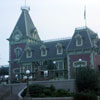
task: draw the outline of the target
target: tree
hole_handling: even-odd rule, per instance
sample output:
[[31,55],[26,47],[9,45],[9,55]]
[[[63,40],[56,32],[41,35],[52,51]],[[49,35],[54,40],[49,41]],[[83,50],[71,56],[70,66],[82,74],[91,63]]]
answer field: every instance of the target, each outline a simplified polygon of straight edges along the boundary
[[9,73],[9,68],[7,67],[3,67],[3,65],[0,69],[0,76],[8,75]]
[[83,67],[85,68],[80,68],[76,69],[76,85],[79,92],[83,92],[96,91],[98,90],[98,75],[95,70],[87,68],[88,67]]

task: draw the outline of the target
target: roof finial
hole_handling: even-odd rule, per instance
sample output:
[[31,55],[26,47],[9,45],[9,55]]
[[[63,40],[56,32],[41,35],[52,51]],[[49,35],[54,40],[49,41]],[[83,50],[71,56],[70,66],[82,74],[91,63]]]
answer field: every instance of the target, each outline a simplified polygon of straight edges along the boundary
[[31,8],[27,6],[27,2],[26,1],[28,0],[25,0],[25,4],[22,8],[21,6],[21,10],[25,10],[29,11],[30,9]]

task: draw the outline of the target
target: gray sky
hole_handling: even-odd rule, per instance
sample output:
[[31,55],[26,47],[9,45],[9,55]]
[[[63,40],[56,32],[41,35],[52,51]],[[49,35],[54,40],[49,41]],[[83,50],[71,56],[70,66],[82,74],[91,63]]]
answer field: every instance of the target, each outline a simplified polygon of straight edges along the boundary
[[[71,37],[73,34],[76,27],[80,27],[84,26],[84,4],[86,4],[87,8],[86,14],[87,16],[87,26],[93,30],[98,33],[99,37],[100,35],[100,0],[27,0],[27,5],[30,6],[30,12],[29,12],[34,24],[36,26],[40,36],[42,40],[53,39],[61,38],[66,37]],[[24,0],[1,0],[0,3],[0,59],[0,65],[3,65],[8,64],[9,56],[9,44],[7,40],[6,39],[10,36],[17,21],[21,13],[20,7],[24,5]]]

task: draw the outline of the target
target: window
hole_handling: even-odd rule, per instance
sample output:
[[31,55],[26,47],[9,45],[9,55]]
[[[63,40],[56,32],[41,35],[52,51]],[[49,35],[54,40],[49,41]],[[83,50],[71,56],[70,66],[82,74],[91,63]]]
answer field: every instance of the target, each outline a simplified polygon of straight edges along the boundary
[[27,70],[33,71],[31,69],[31,65],[29,64],[30,65],[26,65],[28,64],[24,65],[21,67],[21,71],[22,73],[26,73],[26,69]]
[[31,50],[27,50],[26,53],[26,58],[31,58],[32,56],[32,51]]
[[56,72],[56,78],[61,79],[65,78],[64,77],[65,72],[64,71],[64,63],[61,59],[61,61],[57,61],[56,64],[57,69]]
[[46,49],[43,48],[42,51],[42,55],[45,56],[46,54]]
[[22,52],[22,48],[17,47],[16,49],[15,47],[15,54],[16,58],[19,58],[20,57]]
[[73,67],[77,68],[82,67],[86,67],[87,65],[87,61],[80,61],[82,62],[78,61],[74,61],[76,62],[73,62]]
[[48,71],[44,71],[44,77],[48,77]]
[[83,40],[81,35],[79,34],[78,33],[75,37],[76,41],[76,46],[82,46],[83,44]]
[[77,37],[77,44],[80,45],[81,45],[81,38],[79,37]]
[[64,62],[62,61],[57,61],[56,64],[57,70],[64,70]]
[[41,56],[47,56],[47,48],[43,45],[40,47],[41,51]]
[[62,44],[58,43],[56,46],[57,50],[57,55],[59,55],[63,54],[63,49]]
[[14,74],[19,74],[20,73],[20,69],[18,68],[16,68],[13,70]]

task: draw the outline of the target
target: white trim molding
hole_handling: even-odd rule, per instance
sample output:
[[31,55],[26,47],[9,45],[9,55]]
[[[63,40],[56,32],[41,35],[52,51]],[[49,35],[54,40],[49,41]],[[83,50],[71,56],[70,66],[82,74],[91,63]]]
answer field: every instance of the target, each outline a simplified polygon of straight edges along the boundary
[[[76,46],[82,46],[83,44],[83,40],[81,35],[79,34],[78,33],[75,37],[76,41]],[[80,40],[80,44],[78,39],[78,37]]]
[[73,63],[73,67],[77,68],[82,67],[87,67],[87,61],[82,61],[84,60],[80,61],[74,61]]

